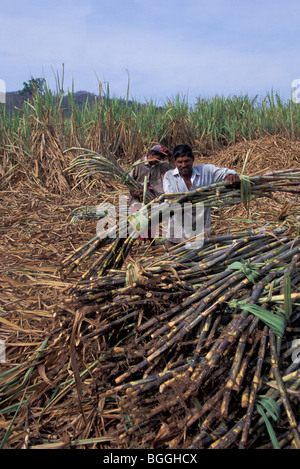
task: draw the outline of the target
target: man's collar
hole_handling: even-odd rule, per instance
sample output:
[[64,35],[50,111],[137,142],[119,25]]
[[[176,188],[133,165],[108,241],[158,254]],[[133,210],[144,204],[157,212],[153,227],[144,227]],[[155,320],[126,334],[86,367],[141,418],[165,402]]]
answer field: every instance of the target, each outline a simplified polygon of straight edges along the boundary
[[[199,174],[199,171],[197,167],[195,166],[193,166],[192,169],[192,176],[196,174]],[[176,167],[173,171],[173,175],[176,176],[180,176],[178,168]]]

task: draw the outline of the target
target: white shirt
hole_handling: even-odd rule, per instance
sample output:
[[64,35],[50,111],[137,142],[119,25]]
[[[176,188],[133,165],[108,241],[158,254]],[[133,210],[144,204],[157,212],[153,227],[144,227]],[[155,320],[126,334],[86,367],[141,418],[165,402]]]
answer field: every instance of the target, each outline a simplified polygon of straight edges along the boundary
[[[179,193],[191,191],[212,184],[223,181],[229,174],[236,174],[235,171],[225,168],[219,168],[212,164],[201,164],[192,167],[192,174],[191,179],[192,185],[190,189],[187,188],[184,180],[179,173],[178,168],[166,172],[164,177],[163,184],[164,193]],[[190,238],[196,234],[190,227],[185,227],[182,229],[182,233],[179,233],[176,223],[175,217],[171,217],[169,221],[167,239],[176,243],[178,243]],[[202,227],[201,231],[202,233],[204,227],[205,232],[209,233],[211,222],[211,211],[209,207],[205,207],[204,212],[197,214],[198,223],[198,227]],[[182,234],[179,237],[175,234]],[[194,223],[195,221],[195,217],[193,217]],[[202,220],[199,219],[202,215]]]

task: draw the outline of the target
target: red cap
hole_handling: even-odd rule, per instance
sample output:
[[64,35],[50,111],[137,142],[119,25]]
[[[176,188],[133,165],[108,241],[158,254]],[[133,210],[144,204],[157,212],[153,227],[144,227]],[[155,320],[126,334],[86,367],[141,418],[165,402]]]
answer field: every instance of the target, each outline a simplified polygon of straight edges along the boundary
[[166,156],[168,155],[161,145],[155,145],[151,148],[150,152],[155,152],[160,153]]

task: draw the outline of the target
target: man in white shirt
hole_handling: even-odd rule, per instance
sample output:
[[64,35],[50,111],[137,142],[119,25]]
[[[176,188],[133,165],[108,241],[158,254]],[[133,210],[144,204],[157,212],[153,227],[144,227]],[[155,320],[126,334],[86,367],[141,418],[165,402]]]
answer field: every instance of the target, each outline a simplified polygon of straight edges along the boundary
[[[175,169],[170,170],[165,173],[163,183],[164,194],[173,193],[179,193],[191,191],[215,183],[225,180],[234,186],[238,185],[240,181],[238,174],[234,171],[226,168],[219,168],[212,164],[202,164],[194,166],[194,157],[192,149],[189,145],[182,144],[175,147],[173,151],[173,157],[175,165]],[[166,248],[168,249],[174,245],[186,240],[190,238],[193,231],[191,226],[186,226],[179,230],[174,227],[176,217],[170,217],[166,242]],[[209,207],[206,207],[202,213],[202,226],[206,234],[209,233],[211,224],[211,212]],[[195,216],[193,216],[193,223],[195,223]]]

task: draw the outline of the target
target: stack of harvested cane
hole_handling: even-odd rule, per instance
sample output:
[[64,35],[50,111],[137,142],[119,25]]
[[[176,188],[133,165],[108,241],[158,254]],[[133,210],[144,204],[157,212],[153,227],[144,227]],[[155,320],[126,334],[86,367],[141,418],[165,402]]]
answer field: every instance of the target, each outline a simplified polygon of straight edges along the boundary
[[259,230],[213,237],[206,240],[202,250],[188,250],[183,246],[156,258],[146,256],[138,261],[129,263],[124,270],[108,270],[105,276],[83,280],[72,289],[73,296],[67,295],[65,308],[58,308],[53,320],[53,327],[42,343],[38,343],[24,361],[2,372],[0,386],[2,422],[9,425],[2,443],[13,447],[23,441],[26,447],[79,445],[102,448],[240,448],[253,449],[265,447],[299,448],[299,393],[300,379],[298,354],[299,344],[299,289],[300,283],[299,260],[299,236],[284,227],[270,232]]
[[[63,268],[70,272],[84,261],[91,260],[92,264],[70,291],[79,312],[78,322],[73,326],[72,335],[78,351],[87,349],[88,344],[105,342],[109,349],[110,373],[102,380],[100,399],[104,404],[103,413],[117,413],[119,417],[109,429],[107,434],[118,442],[115,447],[194,448],[256,448],[261,447],[300,448],[298,396],[300,383],[299,362],[297,355],[299,328],[300,246],[299,225],[296,220],[293,229],[256,230],[206,238],[202,247],[190,249],[185,245],[179,246],[157,258],[143,258],[128,264],[126,269],[120,270],[136,238],[133,233],[128,238],[102,239],[96,237],[63,261]],[[186,194],[164,195],[158,201],[202,203],[211,207],[230,205],[251,200],[280,191],[299,194],[299,171],[293,170],[247,179],[246,184],[238,190],[230,190],[225,182]],[[100,357],[92,373],[94,377],[103,373]],[[72,334],[66,331],[67,338]]]
[[[75,341],[79,350],[84,349],[94,341],[99,343],[108,339],[111,346],[109,361],[114,363],[100,397],[106,405],[104,412],[111,408],[111,402],[118,400],[120,423],[109,430],[109,435],[117,439],[119,445],[141,447],[143,441],[148,440],[151,446],[177,448],[249,448],[267,444],[266,429],[275,447],[291,446],[300,448],[299,426],[296,403],[300,384],[299,363],[291,359],[296,344],[299,320],[300,250],[298,237],[290,238],[284,229],[270,233],[257,231],[207,239],[203,249],[187,251],[184,246],[158,258],[128,265],[126,271],[109,271],[106,276],[84,281],[74,289],[77,305],[87,321],[86,326],[76,327]],[[101,374],[101,362],[92,375]]]

